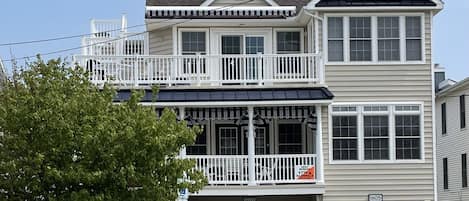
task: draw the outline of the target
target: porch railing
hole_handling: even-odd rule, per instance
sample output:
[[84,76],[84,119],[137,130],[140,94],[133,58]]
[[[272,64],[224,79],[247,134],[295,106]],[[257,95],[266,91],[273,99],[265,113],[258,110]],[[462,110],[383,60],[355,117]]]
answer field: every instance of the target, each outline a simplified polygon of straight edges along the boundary
[[[312,183],[316,182],[318,169],[316,168],[317,160],[317,156],[314,154],[297,154],[293,155],[255,155],[255,184],[278,184],[301,183]],[[187,158],[196,160],[196,165],[195,169],[203,172],[207,178],[210,185],[223,185],[238,184],[240,185],[249,183],[248,162],[248,155],[202,155],[194,156],[189,155]]]
[[127,85],[152,85],[156,84],[175,85],[181,84],[190,85],[213,84],[211,85],[230,84],[258,84],[260,85],[285,82],[298,83],[316,83],[321,84],[324,82],[323,73],[323,66],[320,54],[257,54],[253,55],[182,55],[178,56],[166,55],[136,55],[114,56],[109,55],[97,56],[74,56],[75,62],[87,69],[90,74],[90,80],[96,84],[102,84],[108,82],[112,84]]

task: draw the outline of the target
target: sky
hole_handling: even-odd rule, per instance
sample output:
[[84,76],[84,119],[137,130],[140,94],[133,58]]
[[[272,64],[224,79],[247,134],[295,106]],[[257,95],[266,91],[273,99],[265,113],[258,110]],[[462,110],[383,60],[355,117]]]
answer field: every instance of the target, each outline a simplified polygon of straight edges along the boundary
[[[77,35],[90,33],[90,22],[91,18],[100,19],[119,19],[123,13],[127,15],[129,26],[144,24],[145,0],[81,0],[77,1],[55,0],[2,0],[0,7],[0,44]],[[434,18],[433,55],[433,63],[439,63],[446,68],[447,77],[458,81],[469,76],[469,22],[469,0],[445,0],[445,9]],[[0,58],[7,60],[13,57],[18,58],[70,48],[80,47],[80,38],[43,43],[9,46],[0,46]],[[70,60],[71,55],[79,53],[79,49],[65,53],[48,56],[43,59],[61,57]],[[144,30],[143,26],[128,31],[136,32]],[[6,66],[10,66],[10,62],[4,62]],[[19,64],[25,64],[21,60]]]

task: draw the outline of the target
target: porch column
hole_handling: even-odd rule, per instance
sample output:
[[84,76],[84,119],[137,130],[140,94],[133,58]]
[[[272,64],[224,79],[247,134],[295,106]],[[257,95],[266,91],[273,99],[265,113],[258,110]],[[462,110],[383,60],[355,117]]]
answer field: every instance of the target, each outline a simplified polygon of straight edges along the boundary
[[316,142],[316,152],[317,158],[316,162],[317,162],[316,166],[317,170],[317,174],[316,178],[317,182],[323,182],[324,180],[324,173],[323,156],[323,152],[322,133],[322,106],[320,105],[316,105],[315,108],[317,120]]
[[250,186],[254,186],[256,185],[255,176],[255,158],[254,160],[255,154],[255,142],[253,118],[253,106],[248,106],[248,116],[249,120],[248,125],[248,165],[249,181],[248,185]]
[[[184,121],[185,117],[185,108],[183,107],[179,107],[179,117],[180,121]],[[181,158],[185,158],[186,156],[186,148],[184,144],[181,149],[179,154]]]

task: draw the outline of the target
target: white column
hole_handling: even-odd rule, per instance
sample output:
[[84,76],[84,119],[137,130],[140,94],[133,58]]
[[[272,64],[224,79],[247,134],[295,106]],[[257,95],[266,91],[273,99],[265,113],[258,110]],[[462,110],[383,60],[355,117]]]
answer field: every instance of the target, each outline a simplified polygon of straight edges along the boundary
[[316,148],[317,162],[316,166],[317,170],[317,178],[318,183],[320,182],[324,182],[324,169],[323,152],[322,133],[322,106],[320,105],[316,105],[316,111],[315,109],[317,119],[317,123],[316,142]]
[[255,136],[254,132],[253,115],[253,106],[248,106],[248,115],[249,119],[248,128],[248,165],[249,181],[248,186],[252,186],[256,185],[255,178],[255,158],[254,160],[255,154]]
[[[179,107],[179,117],[180,121],[184,121],[185,117],[185,108],[183,107]],[[181,149],[179,154],[181,158],[185,158],[186,156],[186,148],[184,144],[183,147]]]

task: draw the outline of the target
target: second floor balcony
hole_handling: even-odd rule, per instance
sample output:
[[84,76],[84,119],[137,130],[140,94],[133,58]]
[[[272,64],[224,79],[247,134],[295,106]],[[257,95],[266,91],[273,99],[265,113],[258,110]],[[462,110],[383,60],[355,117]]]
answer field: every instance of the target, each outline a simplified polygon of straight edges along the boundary
[[320,54],[303,53],[301,54],[261,54],[239,55],[120,55],[107,55],[99,56],[93,55],[75,56],[75,61],[89,72],[91,81],[96,84],[110,83],[120,86],[175,85],[208,86],[231,85],[272,85],[284,83],[309,84],[324,84],[324,79],[322,59]]

